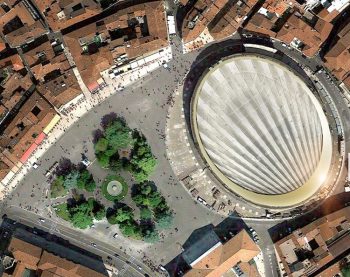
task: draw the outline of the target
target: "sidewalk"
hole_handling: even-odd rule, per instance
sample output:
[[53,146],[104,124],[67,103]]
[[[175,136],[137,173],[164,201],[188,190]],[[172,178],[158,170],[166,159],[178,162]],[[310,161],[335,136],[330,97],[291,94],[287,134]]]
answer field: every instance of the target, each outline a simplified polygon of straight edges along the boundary
[[[140,68],[125,73],[113,79],[109,78],[108,71],[102,72],[100,73],[105,79],[107,86],[104,87],[95,94],[87,93],[86,90],[87,88],[80,78],[79,84],[80,84],[84,97],[79,100],[74,104],[62,110],[61,119],[50,132],[47,137],[39,146],[23,166],[17,171],[12,179],[6,184],[0,181],[0,200],[2,200],[10,193],[29,171],[32,167],[32,164],[38,160],[65,132],[87,112],[103,101],[107,98],[128,86],[162,66],[163,62],[169,62],[172,58],[171,46],[169,46],[163,50],[161,58],[150,62],[150,63]],[[67,115],[62,114],[67,112]]]

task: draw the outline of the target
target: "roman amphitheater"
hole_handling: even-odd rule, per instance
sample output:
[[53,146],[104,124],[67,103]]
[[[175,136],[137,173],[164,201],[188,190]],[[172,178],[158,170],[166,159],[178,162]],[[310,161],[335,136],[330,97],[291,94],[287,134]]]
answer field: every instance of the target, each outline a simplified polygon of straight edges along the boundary
[[332,139],[327,118],[318,100],[304,81],[285,65],[273,59],[250,55],[238,55],[222,60],[204,73],[198,82],[192,96],[190,117],[193,140],[201,157],[212,173],[226,188],[250,202],[258,205],[274,207],[288,207],[298,205],[313,196],[323,185],[330,167],[332,158]]

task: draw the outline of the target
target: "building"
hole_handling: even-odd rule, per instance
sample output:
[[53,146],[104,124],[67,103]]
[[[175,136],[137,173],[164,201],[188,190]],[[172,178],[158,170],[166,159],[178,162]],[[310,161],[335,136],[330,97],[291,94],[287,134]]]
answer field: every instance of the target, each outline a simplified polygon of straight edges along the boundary
[[38,146],[46,136],[45,129],[50,125],[52,121],[56,121],[56,113],[53,107],[35,91],[34,91],[21,107],[12,120],[5,126],[4,126],[0,136],[0,156],[1,160],[0,165],[1,179],[10,178],[27,160],[32,153]]
[[234,276],[235,273],[243,272],[247,276],[260,276],[252,260],[260,253],[260,249],[256,245],[245,230],[241,230],[240,232],[228,240],[224,242],[221,241],[214,231],[208,233],[202,237],[194,244],[182,254],[183,258],[191,268],[191,269],[184,274],[185,277],[198,277],[205,276],[209,277],[226,276]]
[[343,27],[338,33],[334,40],[334,42],[328,52],[324,56],[325,64],[330,71],[341,81],[350,89],[350,21],[348,21],[348,24]]
[[318,16],[310,10],[305,11],[303,6],[299,5],[299,3],[295,1],[266,1],[260,9],[251,18],[244,28],[247,31],[275,38],[299,50],[309,57],[313,56],[317,53],[328,37],[333,27],[331,23]]
[[121,65],[129,63],[129,61],[139,57],[148,55],[158,51],[168,45],[168,38],[165,11],[162,1],[154,1],[143,4],[135,5],[131,7],[121,10],[94,23],[92,23],[65,35],[64,39],[75,61],[84,82],[90,91],[97,89],[104,81],[100,73],[115,65]]
[[30,276],[47,277],[53,276],[58,277],[101,277],[105,275],[87,267],[79,264],[77,264],[62,257],[58,256],[46,251],[39,247],[17,238],[13,237],[8,247],[7,264],[5,272],[3,275],[5,277],[9,276],[16,277]]
[[200,47],[208,42],[225,38],[231,35],[237,31],[258,1],[254,0],[238,1],[218,0],[214,1],[198,0],[186,15],[182,25],[182,36],[183,42],[187,48],[192,49]]
[[6,114],[15,108],[19,103],[24,96],[24,95],[33,85],[31,80],[27,72],[19,55],[17,54],[13,54],[6,57],[0,60],[0,118],[0,122],[5,118]]
[[102,9],[98,2],[93,0],[34,0],[38,8],[45,17],[49,25],[53,31],[59,31],[77,23],[92,17],[100,13]]
[[74,73],[64,53],[64,47],[62,43],[58,38],[50,41],[46,38],[44,42],[41,41],[39,45],[32,46],[28,46],[26,51],[23,55],[33,74],[34,78],[38,81],[37,90],[53,105],[58,108],[67,104],[81,94],[81,90]]
[[212,66],[210,70],[204,73],[197,85],[191,101],[191,120],[195,143],[205,163],[216,178],[229,189],[250,202],[267,207],[289,207],[297,205],[310,198],[324,185],[332,158],[332,140],[327,119],[318,100],[305,82],[287,66],[267,56],[247,55],[228,57]]
[[1,38],[0,39],[0,53],[1,53],[6,49],[6,45],[5,41]]
[[283,276],[294,276],[292,277],[313,275],[326,276],[334,276],[339,270],[339,263],[337,266],[337,260],[342,257],[345,252],[349,249],[350,243],[350,207],[347,207],[333,213],[318,219],[311,223],[293,232],[275,243],[275,248],[279,262],[281,272]]
[[23,44],[28,43],[32,41],[36,38],[44,34],[48,33],[45,27],[40,18],[40,15],[36,11],[36,10],[28,0],[19,1],[3,0],[0,9],[0,32],[4,37],[11,47],[17,47]]

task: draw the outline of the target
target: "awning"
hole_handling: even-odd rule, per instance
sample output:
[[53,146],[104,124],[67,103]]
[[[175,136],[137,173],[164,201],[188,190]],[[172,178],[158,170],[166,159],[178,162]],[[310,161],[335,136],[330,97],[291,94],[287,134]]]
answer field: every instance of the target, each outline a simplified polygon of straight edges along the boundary
[[99,84],[96,82],[89,84],[88,87],[89,91],[91,92],[99,88]]
[[2,183],[6,185],[7,185],[10,180],[14,177],[15,173],[11,171],[9,171],[9,173],[3,178]]
[[97,80],[97,82],[100,86],[101,85],[105,83],[103,78],[101,78]]
[[39,136],[35,139],[35,143],[38,145],[41,144],[44,139],[45,139],[46,135],[43,131],[40,135],[39,133]]
[[45,128],[43,131],[44,134],[48,134],[58,122],[60,120],[60,116],[56,114],[52,120],[50,122]]
[[30,156],[35,150],[38,146],[37,144],[33,143],[27,150],[21,158],[20,161],[23,163],[25,163],[28,159]]

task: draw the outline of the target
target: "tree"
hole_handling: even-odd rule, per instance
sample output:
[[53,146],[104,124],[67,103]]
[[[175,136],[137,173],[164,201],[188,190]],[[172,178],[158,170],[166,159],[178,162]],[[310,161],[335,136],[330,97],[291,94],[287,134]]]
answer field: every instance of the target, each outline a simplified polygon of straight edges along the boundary
[[102,137],[102,138],[99,139],[95,145],[95,152],[98,153],[106,151],[108,146],[108,141],[107,139]]
[[163,198],[160,193],[157,192],[153,192],[147,196],[147,203],[146,201],[147,206],[151,206],[152,208],[156,208],[163,200]]
[[97,158],[99,163],[102,168],[108,168],[109,166],[109,156],[108,156],[103,153],[101,153],[97,155]]
[[69,159],[65,158],[61,158],[57,167],[55,171],[55,172],[57,176],[65,176],[72,172],[75,168],[75,166]]
[[133,140],[131,136],[131,130],[127,127],[125,123],[122,119],[118,118],[105,129],[105,136],[108,141],[109,146],[116,151],[120,149],[129,147],[132,143],[133,145]]
[[134,195],[132,198],[134,202],[135,202],[137,206],[141,206],[144,205],[145,197],[143,194],[136,194],[138,195]]
[[343,276],[344,277],[350,277],[350,262],[349,264],[346,258],[342,259],[339,263],[339,266],[342,274]]
[[152,187],[150,183],[149,182],[145,182],[141,184],[140,187],[141,193],[144,195],[149,195],[152,191]]
[[102,220],[106,215],[106,210],[104,205],[99,202],[95,199],[91,197],[92,198],[89,198],[88,202],[93,215],[96,220]]
[[131,172],[136,182],[142,182],[148,179],[149,175],[145,172],[141,170],[140,171],[136,171],[132,170]]
[[90,204],[94,201],[89,199],[89,201],[84,201],[69,209],[70,215],[70,219],[73,226],[81,229],[85,229],[90,226],[91,226],[93,221],[92,212],[92,204]]
[[118,150],[124,148],[128,148],[130,145],[132,141],[131,137],[129,133],[130,132],[119,132],[117,133],[112,135],[108,137],[109,143],[110,146],[117,151]]
[[72,189],[77,187],[78,177],[79,179],[80,174],[79,172],[74,170],[75,171],[70,172],[69,174],[65,176],[63,186],[67,189]]
[[109,215],[108,215],[107,219],[110,224],[115,224],[126,223],[133,220],[133,212],[131,208],[127,206],[124,206],[118,209],[114,212]]
[[77,188],[81,189],[85,189],[86,185],[90,180],[91,178],[92,180],[92,175],[90,174],[88,170],[84,169],[80,171],[79,177],[77,181]]
[[123,163],[120,159],[119,161],[119,157],[116,157],[112,156],[110,160],[110,166],[113,170],[118,172],[119,171],[123,168]]
[[171,213],[163,213],[158,219],[157,217],[156,225],[158,229],[170,229],[172,227],[173,221],[173,214]]
[[145,242],[150,243],[154,243],[158,242],[160,238],[159,235],[158,231],[156,229],[152,229],[150,230],[146,230],[146,231],[143,238]]
[[116,213],[116,220],[119,224],[120,223],[127,221],[133,220],[133,214],[132,209],[126,206],[125,207],[118,209]]
[[116,113],[112,112],[111,113],[104,115],[101,119],[101,127],[102,125],[103,129],[105,129],[112,124],[113,124],[114,121],[118,120],[117,115]]
[[70,220],[71,218],[71,222],[75,228],[85,229],[91,226],[93,222],[93,218],[82,211],[79,211],[72,214]]
[[152,219],[152,211],[150,209],[146,208],[141,208],[140,211],[140,218],[143,220],[148,220]]
[[94,180],[92,178],[92,180],[90,179],[85,185],[85,190],[89,192],[93,192],[95,190],[96,186],[96,184]]
[[141,182],[147,180],[150,175],[154,170],[157,164],[157,161],[154,156],[150,153],[149,153],[141,157],[134,155],[130,162],[132,166],[132,174],[133,174],[136,181]]
[[136,222],[132,220],[125,223],[120,224],[119,227],[119,228],[124,236],[129,237],[131,237],[137,239],[141,239],[142,235],[141,234],[141,229],[137,224]]
[[106,212],[105,208],[99,210],[94,214],[94,218],[99,221],[100,220],[101,220],[106,216]]
[[114,213],[112,214],[108,214],[106,217],[109,224],[114,225],[118,223],[116,218],[116,214]]

